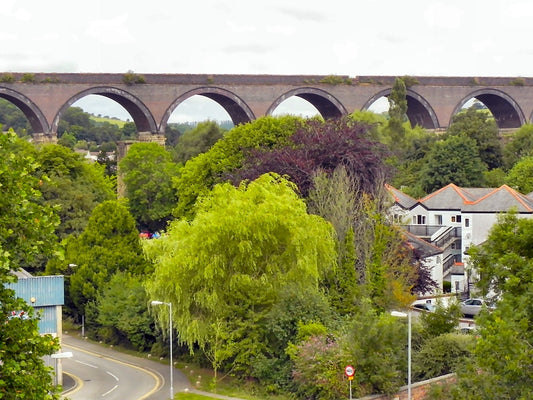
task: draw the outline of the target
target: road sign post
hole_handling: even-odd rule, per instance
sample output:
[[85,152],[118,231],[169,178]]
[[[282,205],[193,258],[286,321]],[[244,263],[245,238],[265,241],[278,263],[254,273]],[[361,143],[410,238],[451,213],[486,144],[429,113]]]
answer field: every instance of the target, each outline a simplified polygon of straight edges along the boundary
[[352,381],[354,377],[355,370],[354,369],[351,365],[349,365],[345,367],[345,375],[347,376],[349,383],[349,399],[352,400]]

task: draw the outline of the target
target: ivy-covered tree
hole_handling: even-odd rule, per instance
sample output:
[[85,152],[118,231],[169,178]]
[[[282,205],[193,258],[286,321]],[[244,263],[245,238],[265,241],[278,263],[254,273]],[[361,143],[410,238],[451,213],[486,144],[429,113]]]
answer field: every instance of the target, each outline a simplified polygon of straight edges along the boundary
[[406,131],[404,124],[406,119],[407,110],[406,87],[405,83],[402,78],[396,78],[389,96],[388,95],[389,109],[389,119],[385,129],[392,142],[396,144],[403,143]]
[[[155,265],[155,272],[147,285],[149,297],[173,303],[173,321],[181,339],[192,351],[197,344],[207,354],[215,368],[231,363],[234,372],[250,377],[254,358],[269,354],[266,337],[265,319],[287,285],[296,290],[318,292],[318,283],[335,263],[335,248],[331,226],[321,218],[307,213],[305,205],[293,190],[294,186],[279,176],[267,174],[248,184],[243,183],[237,189],[228,183],[215,186],[212,192],[199,200],[195,217],[190,223],[184,220],[173,221],[166,235],[160,239],[146,242],[146,252]],[[168,314],[157,309],[159,320],[168,325]]]
[[[4,283],[14,281],[15,277],[9,271],[18,269],[20,264],[29,264],[36,255],[42,253],[49,255],[53,254],[57,245],[54,230],[59,220],[51,207],[40,203],[40,180],[33,175],[37,166],[34,158],[26,154],[21,154],[16,151],[21,145],[13,130],[0,135],[0,185],[2,192],[0,199],[0,376],[0,398],[49,399],[59,399],[59,389],[53,386],[51,368],[45,366],[41,357],[51,354],[58,350],[58,341],[49,335],[41,336],[35,319],[29,305],[20,299],[16,299],[13,291],[5,287]],[[8,318],[15,310],[29,310],[31,319]]]
[[127,155],[119,162],[119,169],[125,188],[125,196],[128,200],[128,206],[138,225],[141,230],[146,229],[150,231],[156,231],[164,229],[171,217],[172,211],[177,202],[176,192],[173,187],[173,178],[177,175],[178,167],[171,159],[171,154],[157,143],[135,143],[129,148]]

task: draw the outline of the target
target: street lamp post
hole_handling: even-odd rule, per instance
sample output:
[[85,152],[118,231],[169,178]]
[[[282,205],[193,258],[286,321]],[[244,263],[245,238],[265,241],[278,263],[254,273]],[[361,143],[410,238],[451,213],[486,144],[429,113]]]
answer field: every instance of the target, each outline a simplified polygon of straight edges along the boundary
[[162,305],[166,305],[169,306],[169,330],[170,352],[170,399],[172,400],[173,398],[174,391],[173,390],[173,355],[172,332],[172,303],[170,302],[166,303],[161,301],[154,300],[150,302],[152,306]]
[[407,384],[408,392],[408,400],[411,400],[411,363],[411,351],[412,347],[411,345],[412,327],[411,312],[410,309],[407,313],[403,312],[393,311],[391,313],[392,316],[397,317],[408,318],[408,386]]

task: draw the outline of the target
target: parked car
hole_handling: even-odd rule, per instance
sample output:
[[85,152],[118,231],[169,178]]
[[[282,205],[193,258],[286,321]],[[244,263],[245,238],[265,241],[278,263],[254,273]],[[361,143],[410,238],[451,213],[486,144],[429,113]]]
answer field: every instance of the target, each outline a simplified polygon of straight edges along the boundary
[[416,309],[425,311],[430,312],[434,312],[436,308],[436,307],[434,304],[426,302],[422,303],[416,303],[411,306]]
[[492,307],[486,303],[484,299],[478,298],[470,298],[460,303],[461,311],[464,316],[468,316],[473,317],[478,315],[482,309],[485,304],[489,310]]

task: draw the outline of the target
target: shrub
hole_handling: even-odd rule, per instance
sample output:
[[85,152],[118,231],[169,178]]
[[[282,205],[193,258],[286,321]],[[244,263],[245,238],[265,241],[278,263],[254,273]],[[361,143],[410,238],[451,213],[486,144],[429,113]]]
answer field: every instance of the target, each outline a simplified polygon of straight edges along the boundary
[[510,85],[515,86],[524,86],[525,84],[525,80],[522,78],[515,78],[509,82]]
[[463,365],[471,356],[475,338],[474,336],[457,333],[448,333],[427,340],[421,347],[419,351],[414,354],[412,366],[413,376],[413,381],[420,381],[455,372],[458,366]]
[[147,83],[146,82],[144,76],[137,74],[132,71],[129,71],[123,75],[123,82],[128,85],[139,84]]
[[26,83],[34,83],[35,81],[35,75],[31,73],[26,73],[24,74],[23,74],[20,80],[21,82]]
[[439,336],[443,334],[453,332],[458,324],[461,316],[461,312],[459,304],[456,301],[451,303],[446,307],[442,306],[439,302],[434,312],[428,313],[422,313],[420,320],[422,327],[423,335],[427,338],[431,338]]
[[0,78],[0,82],[5,83],[13,83],[15,80],[14,75],[10,73],[4,73]]

